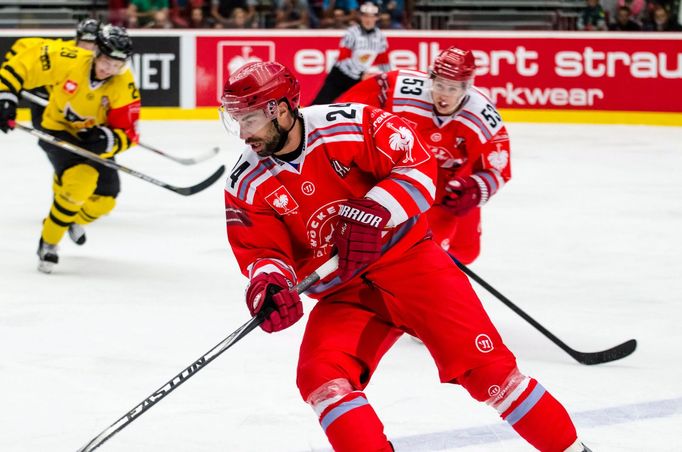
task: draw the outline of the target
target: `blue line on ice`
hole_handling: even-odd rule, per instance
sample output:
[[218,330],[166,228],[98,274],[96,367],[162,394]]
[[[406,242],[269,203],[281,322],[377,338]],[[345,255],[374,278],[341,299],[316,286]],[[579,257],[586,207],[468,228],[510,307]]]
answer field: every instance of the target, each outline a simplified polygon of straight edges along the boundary
[[[448,449],[495,442],[518,438],[517,434],[506,423],[502,422],[498,424],[424,434],[390,439],[399,450],[414,450],[417,446],[421,449],[434,450]],[[679,398],[660,400],[573,413],[572,417],[578,430],[583,429],[616,424],[635,422],[640,420],[667,417],[682,414],[682,397]]]
[[[518,436],[507,423],[501,422],[500,423],[484,426],[428,433],[424,434],[391,438],[392,442],[398,450],[412,450],[433,451],[493,443],[506,440],[517,439]],[[668,417],[682,414],[682,397],[678,398],[667,399],[573,413],[572,417],[578,430],[603,426],[633,422],[641,420]],[[327,449],[314,451],[319,452]]]

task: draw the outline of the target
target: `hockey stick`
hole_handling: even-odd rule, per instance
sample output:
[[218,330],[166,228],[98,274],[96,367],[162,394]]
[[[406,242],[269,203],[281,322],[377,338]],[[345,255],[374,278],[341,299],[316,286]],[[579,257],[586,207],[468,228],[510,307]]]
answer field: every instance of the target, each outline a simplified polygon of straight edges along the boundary
[[111,169],[118,170],[161,187],[182,195],[187,196],[195,194],[207,188],[219,179],[225,171],[225,166],[221,165],[215,172],[206,179],[195,185],[188,187],[181,187],[175,186],[151,177],[145,174],[119,164],[112,160],[106,159],[94,153],[66,141],[60,139],[42,131],[25,126],[18,123],[13,123],[16,128],[37,137],[41,140],[48,142],[63,149],[99,163]]
[[[137,145],[143,148],[167,158],[183,165],[191,165],[202,162],[216,155],[219,151],[219,147],[214,147],[208,152],[199,156],[191,158],[185,158],[173,156],[156,148],[138,141]],[[48,105],[48,100],[42,98],[28,91],[22,91],[21,96],[25,99],[35,104],[45,107]]]
[[451,257],[456,265],[468,276],[480,285],[508,307],[538,330],[546,337],[580,363],[587,365],[592,365],[605,363],[621,359],[631,354],[635,351],[637,344],[636,340],[632,339],[606,350],[594,352],[584,352],[578,351],[570,347],[511,301],[494,288],[465,265],[461,263],[451,255]]
[[218,154],[220,150],[217,146],[213,148],[204,154],[198,156],[187,158],[178,157],[170,155],[158,149],[148,145],[140,142],[138,145],[143,148],[167,158],[181,164],[186,165],[191,165],[199,163],[204,161]]
[[[96,449],[118,432],[128,425],[186,381],[263,322],[270,311],[263,311],[258,315],[252,318],[183,370],[103,431],[78,450],[78,452],[89,452]],[[338,257],[333,257],[289,290],[302,293],[315,283],[332,273],[338,267]]]

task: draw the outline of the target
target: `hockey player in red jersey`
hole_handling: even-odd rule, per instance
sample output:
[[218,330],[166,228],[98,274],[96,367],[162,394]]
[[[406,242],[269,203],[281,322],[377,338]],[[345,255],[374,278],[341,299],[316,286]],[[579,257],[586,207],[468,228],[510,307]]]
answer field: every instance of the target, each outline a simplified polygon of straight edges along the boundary
[[333,448],[339,452],[392,451],[382,424],[363,391],[383,356],[404,332],[421,338],[436,363],[442,382],[462,385],[474,398],[491,406],[528,442],[543,452],[585,451],[565,408],[534,379],[519,372],[514,355],[507,349],[467,280],[444,251],[430,238],[424,213],[429,209],[435,196],[436,159],[405,121],[381,109],[359,104],[320,105],[299,110],[300,85],[287,68],[276,62],[255,62],[243,67],[228,78],[223,91],[221,114],[228,131],[243,138],[247,145],[227,180],[225,192],[227,235],[241,270],[250,279],[245,301],[252,316],[272,307],[261,327],[270,334],[287,328],[303,317],[303,306],[298,293],[287,290],[337,252],[340,268],[305,292],[318,301],[310,313],[300,350],[296,381],[303,399],[311,405]]
[[435,205],[427,215],[436,241],[463,264],[472,263],[480,253],[481,217],[480,208],[511,178],[509,137],[499,114],[491,101],[473,86],[475,66],[474,57],[470,51],[450,47],[442,52],[435,61],[430,74],[407,70],[398,70],[377,75],[354,86],[339,98],[338,102],[358,102],[379,107],[399,115],[413,126],[421,135],[438,160],[439,170]]

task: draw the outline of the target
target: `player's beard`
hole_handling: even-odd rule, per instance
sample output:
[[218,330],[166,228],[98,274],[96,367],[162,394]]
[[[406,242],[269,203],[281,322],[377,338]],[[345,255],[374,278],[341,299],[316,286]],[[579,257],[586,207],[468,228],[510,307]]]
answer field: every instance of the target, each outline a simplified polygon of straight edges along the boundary
[[[268,131],[264,138],[250,138],[244,141],[253,148],[259,157],[268,157],[273,155],[282,150],[288,140],[289,134],[296,125],[299,116],[295,114],[292,126],[287,130],[282,129],[276,119],[270,122]],[[255,149],[252,147],[256,145]]]
[[264,137],[260,138],[249,138],[244,141],[252,147],[259,157],[267,157],[271,156],[280,150],[281,150],[282,132],[276,128],[272,122],[268,125],[268,130]]

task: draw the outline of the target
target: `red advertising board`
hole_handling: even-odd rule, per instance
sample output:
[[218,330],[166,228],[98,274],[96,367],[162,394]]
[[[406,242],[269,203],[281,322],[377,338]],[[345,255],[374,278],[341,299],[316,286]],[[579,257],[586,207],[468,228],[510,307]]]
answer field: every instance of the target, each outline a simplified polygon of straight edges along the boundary
[[[557,109],[656,112],[682,112],[682,36],[678,34],[625,34],[615,33],[591,34],[543,33],[519,34],[505,33],[432,34],[425,38],[416,33],[396,34],[389,34],[390,57],[393,67],[426,70],[441,50],[453,44],[474,51],[478,66],[476,82],[502,108]],[[287,33],[264,32],[246,36],[198,36],[196,44],[197,106],[217,106],[221,85],[227,76],[247,60],[276,60],[293,70],[301,81],[303,106],[312,100],[337,56],[340,33],[313,34],[309,32]]]

